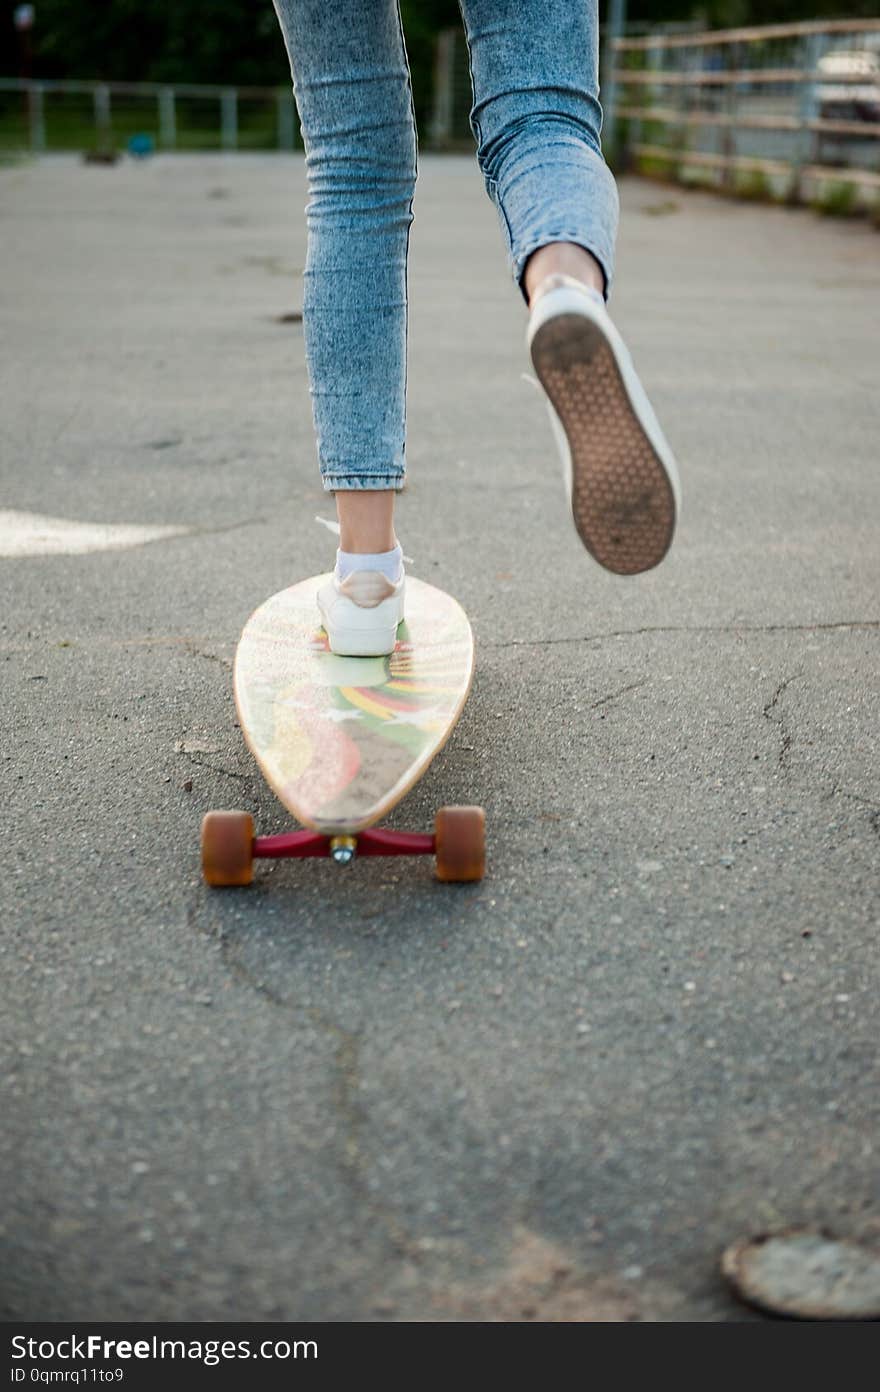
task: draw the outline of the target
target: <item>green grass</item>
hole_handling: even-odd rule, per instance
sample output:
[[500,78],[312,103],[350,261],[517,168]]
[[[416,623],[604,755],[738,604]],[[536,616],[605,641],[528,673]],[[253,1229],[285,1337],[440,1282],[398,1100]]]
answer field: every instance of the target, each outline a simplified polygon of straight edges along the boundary
[[811,202],[813,209],[821,215],[836,217],[851,217],[859,214],[859,191],[856,185],[850,182],[836,181],[832,183],[823,183],[818,194]]
[[[95,123],[91,98],[85,96],[47,96],[45,103],[45,135],[47,151],[80,151],[101,148],[125,149],[131,137],[137,134],[148,134],[153,138],[156,148],[160,148],[157,104],[154,100],[137,98],[119,99],[113,103],[110,130],[99,135]],[[176,115],[176,148],[180,150],[220,150],[222,145],[219,101],[199,98],[178,98]],[[242,150],[277,149],[276,107],[273,101],[240,102],[238,114],[238,148]],[[0,103],[0,152],[25,151],[30,147],[29,129],[22,99],[5,96]]]
[[771,182],[766,173],[760,170],[736,170],[734,176],[733,191],[736,197],[746,200],[760,202],[775,202],[776,198]]
[[635,161],[635,172],[644,177],[658,179],[666,181],[674,181],[675,170],[673,161],[647,156],[639,156]]

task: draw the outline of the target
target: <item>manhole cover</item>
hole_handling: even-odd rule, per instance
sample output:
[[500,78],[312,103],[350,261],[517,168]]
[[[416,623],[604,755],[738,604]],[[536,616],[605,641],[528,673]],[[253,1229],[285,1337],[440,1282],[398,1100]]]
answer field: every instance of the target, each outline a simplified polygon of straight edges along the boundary
[[789,1317],[813,1320],[867,1320],[880,1318],[880,1255],[853,1242],[838,1240],[822,1232],[794,1230],[738,1241],[724,1252],[721,1264],[723,1274],[743,1300],[768,1312]]

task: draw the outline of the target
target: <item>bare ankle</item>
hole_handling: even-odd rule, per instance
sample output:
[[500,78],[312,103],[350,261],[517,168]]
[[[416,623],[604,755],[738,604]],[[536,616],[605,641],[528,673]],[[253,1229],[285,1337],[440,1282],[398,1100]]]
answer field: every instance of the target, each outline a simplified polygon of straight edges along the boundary
[[537,249],[528,259],[523,276],[523,284],[530,304],[537,286],[548,276],[559,272],[570,275],[605,294],[605,274],[599,262],[586,248],[578,244],[567,242],[551,242]]
[[340,531],[340,548],[344,551],[355,554],[377,554],[393,550],[397,543],[394,526],[394,490],[338,490],[335,495]]

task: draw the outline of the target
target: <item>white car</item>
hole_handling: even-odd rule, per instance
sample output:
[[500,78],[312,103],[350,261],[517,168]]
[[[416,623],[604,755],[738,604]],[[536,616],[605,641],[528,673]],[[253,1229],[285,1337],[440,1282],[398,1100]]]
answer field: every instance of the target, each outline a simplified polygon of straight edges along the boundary
[[823,55],[818,61],[818,70],[823,78],[864,78],[864,82],[852,81],[844,83],[824,81],[817,85],[817,97],[821,119],[850,119],[880,122],[880,53],[869,48],[849,50],[836,50]]

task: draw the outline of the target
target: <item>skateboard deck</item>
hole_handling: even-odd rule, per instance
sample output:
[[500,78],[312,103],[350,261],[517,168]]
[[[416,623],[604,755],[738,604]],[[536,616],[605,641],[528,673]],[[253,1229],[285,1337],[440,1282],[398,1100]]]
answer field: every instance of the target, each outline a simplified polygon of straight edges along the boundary
[[303,581],[272,596],[253,613],[242,633],[234,662],[234,694],[242,732],[266,780],[281,801],[304,826],[328,836],[361,832],[387,815],[424,772],[448,738],[462,710],[471,685],[474,662],[473,634],[465,612],[455,600],[429,583],[406,577],[406,620],[399,626],[396,650],[387,657],[341,657],[330,652],[317,607],[317,590],[331,578],[326,575]]

